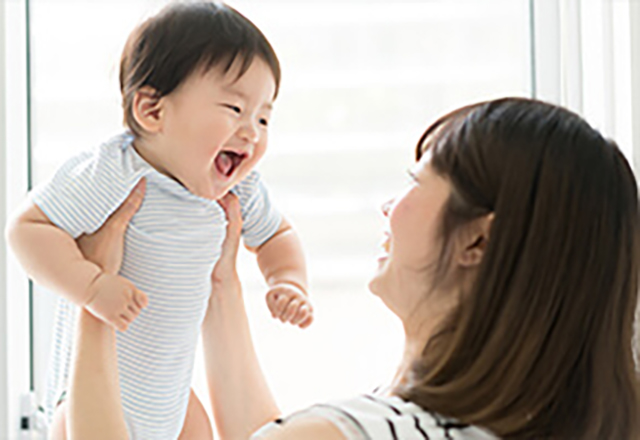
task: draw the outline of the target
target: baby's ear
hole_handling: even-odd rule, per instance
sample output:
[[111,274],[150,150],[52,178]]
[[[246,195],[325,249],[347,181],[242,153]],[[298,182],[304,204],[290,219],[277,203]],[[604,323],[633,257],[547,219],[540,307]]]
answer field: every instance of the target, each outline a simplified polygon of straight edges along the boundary
[[162,121],[164,100],[159,95],[155,89],[149,86],[143,86],[135,93],[132,104],[132,113],[134,118],[137,123],[145,132],[153,134],[160,132],[162,129]]

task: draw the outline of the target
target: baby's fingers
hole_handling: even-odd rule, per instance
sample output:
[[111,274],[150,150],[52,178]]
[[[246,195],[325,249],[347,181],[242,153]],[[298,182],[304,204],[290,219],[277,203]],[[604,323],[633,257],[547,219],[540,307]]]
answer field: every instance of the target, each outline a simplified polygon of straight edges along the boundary
[[121,332],[123,332],[127,330],[129,325],[129,322],[124,318],[123,319],[122,315],[108,321],[108,323],[112,326],[117,330]]
[[310,312],[310,313],[307,318],[306,318],[298,324],[298,328],[299,327],[302,329],[307,328],[313,322],[314,318],[312,312]]
[[273,318],[276,318],[277,314],[276,315],[277,309],[277,301],[278,295],[275,294],[271,292],[267,294],[266,299],[267,305],[270,312]]
[[307,321],[310,316],[312,316],[312,310],[308,304],[302,304],[298,309],[295,315],[291,320],[291,324],[300,326],[303,322]]
[[127,324],[129,324],[133,322],[137,315],[127,308],[120,315],[120,319],[124,320]]
[[128,307],[128,310],[132,317],[133,315],[134,319],[140,314],[141,310],[138,306],[134,304],[130,304]]
[[147,307],[148,303],[148,299],[147,295],[140,291],[136,289],[133,293],[133,301],[139,310],[140,309]]
[[274,316],[284,322],[283,316],[286,309],[291,299],[288,295],[282,294],[278,294],[275,303],[273,312]]
[[281,318],[283,322],[288,322],[293,323],[293,319],[295,315],[296,315],[301,304],[301,301],[298,299],[292,299],[288,304],[286,308],[282,314],[282,318]]

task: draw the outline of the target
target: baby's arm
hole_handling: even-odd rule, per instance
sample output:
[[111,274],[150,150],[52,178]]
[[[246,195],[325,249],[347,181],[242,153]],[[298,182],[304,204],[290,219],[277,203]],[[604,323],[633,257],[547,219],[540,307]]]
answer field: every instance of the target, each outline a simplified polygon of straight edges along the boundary
[[23,205],[9,223],[6,230],[7,241],[27,274],[41,285],[58,293],[75,304],[83,306],[89,302],[91,294],[90,287],[103,272],[100,267],[84,258],[75,241],[68,233],[54,225],[38,207],[29,201]]
[[267,303],[273,316],[284,322],[289,322],[304,328],[311,324],[313,317],[313,310],[307,295],[307,283],[306,264],[300,241],[292,226],[283,218],[277,231],[270,239],[255,249],[249,249],[256,253],[259,266],[270,289],[267,294]]
[[[147,301],[145,295],[137,290],[134,285],[127,280],[85,259],[73,238],[63,230],[54,225],[44,213],[34,203],[26,202],[9,223],[6,230],[7,240],[18,260],[31,278],[44,287],[52,290],[79,306],[84,306],[95,315],[121,331],[126,330],[129,324],[138,314]],[[142,193],[137,193],[136,197],[142,197]]]

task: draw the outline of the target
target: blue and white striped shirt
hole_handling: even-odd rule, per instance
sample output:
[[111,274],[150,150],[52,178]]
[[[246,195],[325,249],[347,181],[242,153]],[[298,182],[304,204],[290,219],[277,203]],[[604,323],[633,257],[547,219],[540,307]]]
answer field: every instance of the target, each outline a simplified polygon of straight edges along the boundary
[[[132,145],[133,136],[125,132],[96,149],[79,154],[63,165],[49,182],[35,189],[31,194],[32,200],[53,223],[74,237],[96,231],[124,200],[142,176],[148,181],[143,204],[132,220],[126,233],[124,257],[120,274],[130,280],[149,297],[149,304],[134,321],[126,332],[117,332],[117,356],[123,406],[131,439],[176,439],[181,431],[187,407],[197,340],[210,295],[210,273],[219,257],[226,230],[225,213],[217,202],[194,195],[174,180],[158,172],[139,156]],[[243,219],[243,240],[247,246],[256,247],[268,240],[278,229],[282,218],[270,202],[266,190],[257,172],[253,172],[231,190],[239,197]],[[55,328],[54,343],[45,407],[50,418],[60,395],[67,385],[77,307],[63,299],[59,299]]]

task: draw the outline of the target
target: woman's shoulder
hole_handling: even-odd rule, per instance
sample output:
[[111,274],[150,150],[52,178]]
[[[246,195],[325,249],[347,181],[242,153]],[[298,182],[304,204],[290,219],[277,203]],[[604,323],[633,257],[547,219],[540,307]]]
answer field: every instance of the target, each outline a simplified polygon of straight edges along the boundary
[[335,424],[325,418],[309,415],[304,415],[304,412],[298,412],[295,416],[277,420],[264,426],[251,437],[251,440],[297,440],[303,438],[306,440],[349,440]]
[[[324,422],[323,429],[328,429],[326,423],[337,429],[341,436],[327,436],[323,438],[355,440],[431,439],[472,440],[493,440],[497,438],[486,430],[473,426],[461,424],[456,421],[425,410],[414,404],[403,400],[398,397],[367,394],[352,398],[315,405],[296,413],[281,421],[277,428],[286,433],[287,425],[297,422],[298,427],[301,420]],[[289,437],[257,437],[262,438],[284,439]]]

